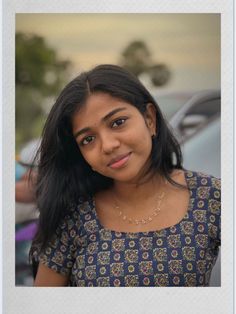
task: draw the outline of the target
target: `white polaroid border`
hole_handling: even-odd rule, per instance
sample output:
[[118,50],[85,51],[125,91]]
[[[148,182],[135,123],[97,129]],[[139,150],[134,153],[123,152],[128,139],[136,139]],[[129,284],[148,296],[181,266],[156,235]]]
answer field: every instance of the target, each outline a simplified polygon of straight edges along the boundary
[[[3,132],[1,132],[2,128],[2,85],[1,83],[0,94],[0,169],[3,169],[2,164],[2,152],[3,152],[2,148],[2,144]],[[2,300],[2,255],[2,241],[0,241],[0,300]],[[0,184],[0,207],[3,208],[2,203],[2,192],[3,180],[2,182],[3,177],[1,175]],[[2,2],[0,2],[0,25],[2,25]],[[0,62],[0,82],[2,82],[2,62]],[[3,239],[3,235],[2,228],[0,227],[0,238]],[[2,211],[0,210],[1,213],[0,218],[0,225],[1,227],[2,225]],[[0,60],[2,60],[2,48],[0,51]],[[0,32],[0,42],[2,42],[2,32]],[[0,307],[0,314],[2,314],[2,307]]]
[[[180,1],[168,0],[163,1],[151,0],[111,0],[90,0],[86,1],[70,0],[52,0],[48,1],[38,0],[17,0],[11,1],[3,0],[3,99],[2,142],[3,146],[2,167],[2,179],[4,183],[2,187],[3,229],[3,313],[13,314],[18,313],[30,314],[53,313],[61,314],[68,313],[102,313],[117,314],[126,313],[139,314],[156,313],[167,314],[171,313],[180,314],[201,314],[205,313],[224,314],[234,313],[234,251],[233,230],[235,217],[233,212],[234,190],[234,182],[233,178],[234,164],[233,155],[234,149],[233,100],[234,96],[233,83],[233,15],[234,5],[233,1],[209,0],[184,0]],[[15,68],[15,13],[221,13],[221,52],[222,128],[221,149],[222,163],[222,231],[222,247],[221,251],[222,269],[221,287],[195,288],[93,288],[51,288],[15,287],[15,282],[14,203],[15,186],[14,182],[15,138]]]

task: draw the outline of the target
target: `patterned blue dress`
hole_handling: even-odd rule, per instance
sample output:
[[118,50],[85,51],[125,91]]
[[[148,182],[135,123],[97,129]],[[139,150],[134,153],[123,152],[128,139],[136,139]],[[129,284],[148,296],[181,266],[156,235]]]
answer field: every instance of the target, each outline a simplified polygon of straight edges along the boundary
[[108,287],[173,286],[208,286],[212,269],[217,257],[220,244],[220,179],[200,173],[185,170],[185,176],[190,194],[188,209],[183,219],[178,223],[170,227],[161,230],[148,232],[117,232],[104,228],[99,222],[94,205],[93,199],[87,202],[78,205],[77,209],[72,211],[60,225],[55,235],[45,250],[39,254],[35,249],[34,258],[59,273],[69,275],[69,285],[89,287],[96,286]]

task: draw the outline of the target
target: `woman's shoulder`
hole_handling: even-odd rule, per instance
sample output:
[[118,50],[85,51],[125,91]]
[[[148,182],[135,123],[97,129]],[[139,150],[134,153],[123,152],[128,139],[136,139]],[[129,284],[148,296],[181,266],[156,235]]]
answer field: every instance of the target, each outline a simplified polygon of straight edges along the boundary
[[195,188],[203,187],[210,188],[214,190],[221,190],[221,179],[209,174],[204,173],[204,172],[188,170],[185,170],[186,179],[188,184],[191,187],[197,187]]
[[93,208],[93,199],[92,197],[87,199],[79,198],[78,202],[75,204],[71,204],[65,214],[65,218],[72,219],[74,219],[73,218],[77,220],[79,216],[82,216],[91,213],[91,212]]
[[199,223],[206,222],[210,238],[216,240],[217,246],[221,245],[220,244],[221,232],[221,179],[209,174],[204,173],[196,171],[187,171],[185,175],[195,182],[195,189],[194,187],[191,194],[192,196],[192,208],[193,218],[195,222]]

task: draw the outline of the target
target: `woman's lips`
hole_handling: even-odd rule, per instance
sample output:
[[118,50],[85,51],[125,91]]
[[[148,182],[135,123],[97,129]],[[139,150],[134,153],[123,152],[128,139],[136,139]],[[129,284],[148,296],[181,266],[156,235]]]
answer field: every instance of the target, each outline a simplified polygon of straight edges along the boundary
[[119,156],[114,159],[111,160],[108,165],[110,168],[115,169],[123,167],[128,161],[130,157],[131,153],[130,153],[123,155]]

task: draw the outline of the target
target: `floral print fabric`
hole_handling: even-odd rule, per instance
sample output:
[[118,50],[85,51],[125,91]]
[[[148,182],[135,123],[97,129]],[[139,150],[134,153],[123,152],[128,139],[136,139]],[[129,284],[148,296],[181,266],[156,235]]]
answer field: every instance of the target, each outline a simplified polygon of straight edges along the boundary
[[157,231],[132,233],[128,232],[117,232],[103,228],[98,219],[93,200],[81,204],[67,216],[57,230],[57,233],[43,253],[38,256],[35,250],[35,258],[59,273],[69,275],[69,286],[131,287],[144,286],[208,286],[212,269],[217,257],[220,244],[220,180],[204,174],[190,171],[184,171],[190,195],[188,210],[182,220],[173,226]]

